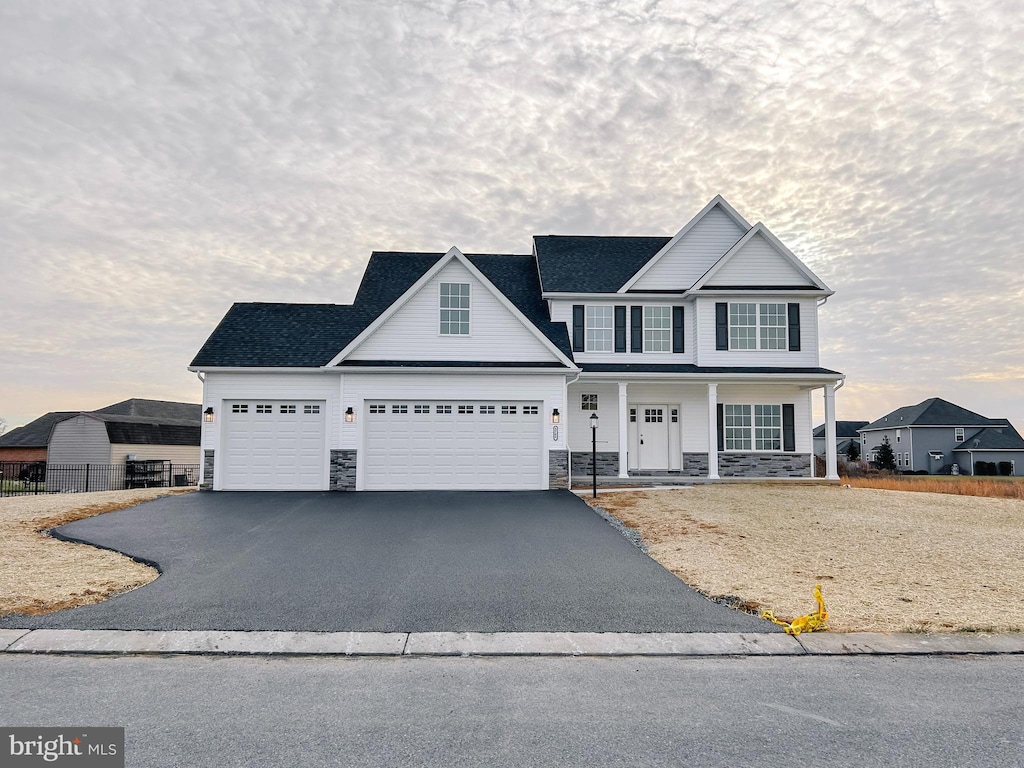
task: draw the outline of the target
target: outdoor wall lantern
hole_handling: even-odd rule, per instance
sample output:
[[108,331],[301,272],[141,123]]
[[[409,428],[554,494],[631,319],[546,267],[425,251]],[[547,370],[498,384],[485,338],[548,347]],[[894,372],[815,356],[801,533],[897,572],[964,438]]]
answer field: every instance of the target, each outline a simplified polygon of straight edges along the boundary
[[344,413],[345,423],[353,423],[355,420],[355,416],[354,411],[352,407],[348,407]]
[[551,422],[554,424],[558,424],[560,421],[560,416],[558,408],[553,408],[551,415]]
[[203,414],[203,419],[205,423],[213,423],[215,419],[214,408],[211,406],[207,407]]

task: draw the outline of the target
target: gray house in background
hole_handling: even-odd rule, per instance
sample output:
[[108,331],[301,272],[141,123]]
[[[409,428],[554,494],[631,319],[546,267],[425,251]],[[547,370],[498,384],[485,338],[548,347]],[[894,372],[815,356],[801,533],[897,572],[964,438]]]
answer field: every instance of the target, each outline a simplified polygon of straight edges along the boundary
[[1008,463],[1012,475],[1024,475],[1024,440],[1007,419],[988,418],[939,398],[931,398],[916,405],[902,407],[859,429],[862,458],[873,461],[884,439],[888,438],[895,456],[898,471],[924,471],[930,474],[949,474],[955,464],[960,474],[977,474],[977,462]]
[[[846,456],[850,443],[860,441],[858,430],[868,425],[869,421],[840,421],[836,420],[836,435],[837,455],[842,458]],[[813,448],[815,456],[824,457],[826,452],[825,425],[823,424],[816,427],[813,431]]]

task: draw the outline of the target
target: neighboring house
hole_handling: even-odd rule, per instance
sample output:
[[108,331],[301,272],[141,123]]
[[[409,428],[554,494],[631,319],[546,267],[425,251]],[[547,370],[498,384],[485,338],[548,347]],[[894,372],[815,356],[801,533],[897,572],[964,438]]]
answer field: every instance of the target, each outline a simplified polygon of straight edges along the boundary
[[1024,474],[1024,441],[1007,419],[988,418],[939,398],[931,398],[916,405],[902,407],[859,429],[863,457],[870,461],[874,460],[884,438],[888,438],[894,453],[898,469],[902,471],[923,471],[933,474],[948,474],[955,463],[960,474],[975,474],[976,462],[1010,462],[1012,473],[1016,475]]
[[54,424],[72,416],[77,412],[50,412],[22,426],[0,435],[0,463],[9,462],[34,462],[47,460],[47,445],[50,433]]
[[[591,461],[591,417],[597,416],[597,462],[600,475],[678,475],[692,478],[812,476],[812,391],[823,390],[828,433],[834,430],[834,390],[844,375],[819,366],[817,308],[833,292],[760,223],[752,226],[718,196],[673,237],[535,236],[531,255],[373,252],[352,305],[234,304],[189,366],[204,379],[203,485],[214,489],[373,490],[418,489],[539,489],[567,487],[570,475],[586,475]],[[827,460],[827,476],[837,478],[833,437]]]
[[[835,434],[837,454],[841,456],[846,456],[851,442],[859,442],[860,438],[858,434],[859,429],[868,425],[867,421],[841,421],[836,421],[836,430]],[[826,443],[825,438],[826,424],[821,424],[814,428],[813,435],[814,454],[822,458],[826,455]]]
[[200,438],[201,406],[196,404],[137,399],[130,399],[95,411],[72,414],[54,424],[49,439],[48,460],[50,464],[122,464],[131,457],[136,460],[164,460],[176,465],[196,465],[200,463]]

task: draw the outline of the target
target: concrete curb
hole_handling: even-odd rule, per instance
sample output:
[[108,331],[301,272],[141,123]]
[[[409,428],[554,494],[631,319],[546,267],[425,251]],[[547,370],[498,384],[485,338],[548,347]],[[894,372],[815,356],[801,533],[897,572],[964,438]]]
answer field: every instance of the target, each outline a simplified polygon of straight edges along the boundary
[[485,633],[425,632],[401,633],[363,632],[195,631],[44,630],[0,630],[0,653],[19,654],[158,655],[336,656],[353,657],[376,656],[578,656],[601,657],[640,656],[680,657],[749,656],[1024,654],[1024,634],[968,635],[853,633],[815,633],[792,637],[784,634],[726,633],[580,633],[562,632]]

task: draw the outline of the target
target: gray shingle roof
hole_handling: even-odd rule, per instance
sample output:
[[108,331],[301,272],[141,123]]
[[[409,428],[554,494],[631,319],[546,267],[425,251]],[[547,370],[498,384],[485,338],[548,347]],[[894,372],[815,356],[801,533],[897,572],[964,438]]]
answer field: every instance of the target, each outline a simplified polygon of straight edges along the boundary
[[1001,428],[988,427],[981,430],[958,445],[954,450],[1017,450],[1024,451],[1024,441],[1011,424]]
[[[190,364],[196,367],[319,367],[325,365],[432,267],[445,254],[435,253],[373,252],[352,305],[243,303],[233,305]],[[551,323],[541,294],[535,261],[532,256],[495,254],[466,254],[467,258],[559,349],[571,360],[571,348],[565,323]]]
[[818,367],[757,367],[743,366],[717,367],[699,366],[691,364],[606,364],[577,363],[585,372],[634,373],[710,374],[715,375],[735,373],[744,374],[779,374],[832,375],[838,378],[841,374],[832,370]]
[[939,398],[931,398],[915,405],[902,407],[860,429],[862,431],[893,428],[907,426],[989,426],[997,424],[1006,424],[1005,420],[990,419]]
[[[868,421],[844,421],[836,420],[836,438],[858,438],[858,430],[868,425]],[[825,437],[825,425],[821,424],[814,428],[813,433],[813,437]]]
[[546,235],[533,238],[543,290],[548,292],[615,293],[659,251],[672,238],[668,237],[619,237]]
[[54,424],[77,414],[77,412],[49,412],[27,424],[12,430],[0,436],[0,447],[47,447],[50,433]]
[[201,419],[202,406],[198,404],[136,398],[132,398],[97,410],[95,413],[125,416],[139,417],[162,420],[181,420],[199,423]]

